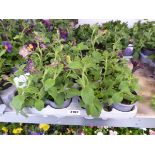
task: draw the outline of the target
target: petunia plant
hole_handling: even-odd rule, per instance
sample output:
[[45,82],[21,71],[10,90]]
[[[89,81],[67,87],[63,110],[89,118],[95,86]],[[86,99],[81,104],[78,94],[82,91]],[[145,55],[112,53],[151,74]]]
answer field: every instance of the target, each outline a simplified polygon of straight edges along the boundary
[[128,101],[129,104],[135,103],[136,101],[140,99],[140,98],[137,94],[137,92],[139,88],[137,83],[137,79],[134,77],[133,77],[132,73],[128,67],[127,68],[126,60],[121,59],[120,61],[116,56],[115,53],[104,52],[103,55],[104,55],[103,58],[104,71],[102,75],[103,79],[101,83],[101,87],[100,91],[98,91],[100,97],[104,103],[108,103],[108,105],[119,103],[121,103],[125,100]]
[[142,49],[151,49],[149,50],[155,49],[155,44],[154,46],[155,38],[155,28],[154,23],[155,22],[151,21],[146,20],[145,22],[138,21],[138,22],[134,24],[133,28],[131,30],[131,35],[134,41],[134,48],[135,54],[133,55],[137,58],[139,58],[139,53],[140,53]]
[[[74,96],[78,95],[78,90],[74,89],[73,84],[74,86],[74,83],[71,78],[68,77],[70,71],[69,71],[67,67],[67,63],[68,63],[64,54],[63,53],[63,45],[60,38],[59,34],[57,34],[55,39],[56,39],[52,44],[51,42],[51,46],[46,49],[46,51],[40,47],[38,42],[34,51],[26,55],[27,56],[24,55],[28,62],[27,65],[21,66],[20,66],[18,71],[12,77],[12,83],[15,78],[21,74],[25,76],[24,72],[29,72],[30,74],[26,79],[24,87],[18,87],[18,95],[14,97],[13,102],[12,100],[12,105],[16,110],[18,112],[22,112],[23,107],[34,107],[39,110],[41,110],[44,108],[46,100],[47,99],[54,101],[58,106],[61,106],[65,101],[66,100],[71,98]],[[76,94],[72,92],[75,90]],[[27,45],[26,49],[30,47],[28,46]]]

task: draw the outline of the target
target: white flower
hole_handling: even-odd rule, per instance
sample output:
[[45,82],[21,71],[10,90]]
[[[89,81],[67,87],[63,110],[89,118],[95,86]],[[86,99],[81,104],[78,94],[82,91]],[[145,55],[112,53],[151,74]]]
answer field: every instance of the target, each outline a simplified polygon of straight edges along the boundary
[[31,74],[27,73],[23,75],[18,76],[20,77],[15,77],[14,80],[15,84],[17,88],[23,88],[27,86],[27,84],[28,76]]
[[98,132],[97,135],[103,135],[103,133],[102,132]]
[[108,126],[104,126],[104,129],[108,129]]
[[109,134],[112,135],[118,135],[117,131],[115,131],[109,130]]
[[139,128],[142,129],[144,131],[148,130],[145,128]]

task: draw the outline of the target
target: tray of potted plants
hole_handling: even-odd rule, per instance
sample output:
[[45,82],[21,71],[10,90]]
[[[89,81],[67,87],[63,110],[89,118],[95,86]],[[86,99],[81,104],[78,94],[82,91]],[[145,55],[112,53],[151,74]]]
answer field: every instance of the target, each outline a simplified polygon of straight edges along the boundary
[[[84,36],[78,40],[75,35],[80,33],[78,28],[75,30],[73,26],[69,21],[63,20],[54,21],[50,20],[36,20],[31,33],[30,31],[27,37],[24,30],[28,27],[31,28],[29,24],[23,31],[14,37],[15,42],[19,44],[18,51],[16,55],[19,60],[18,64],[13,64],[16,68],[12,74],[8,74],[5,78],[12,87],[12,93],[13,97],[9,94],[5,93],[10,101],[4,102],[3,94],[1,95],[2,103],[7,107],[1,112],[8,112],[16,114],[19,113],[26,116],[33,115],[50,115],[56,117],[82,117],[87,119],[102,118],[100,119],[117,118],[131,118],[135,116],[137,112],[137,104],[140,98],[137,92],[138,90],[137,80],[133,76],[132,72],[127,66],[127,61],[119,57],[118,53],[123,50],[126,45],[124,45],[128,39],[124,40],[127,34],[123,34],[124,38],[118,35],[123,33],[123,29],[115,38],[115,43],[109,43],[107,47],[103,48],[99,48],[99,44],[104,46],[106,43],[109,32],[112,36],[112,31],[107,26],[108,31],[102,30],[97,24],[83,29],[81,31],[89,30],[89,37]],[[10,46],[7,42],[3,42],[2,45],[6,52]]]

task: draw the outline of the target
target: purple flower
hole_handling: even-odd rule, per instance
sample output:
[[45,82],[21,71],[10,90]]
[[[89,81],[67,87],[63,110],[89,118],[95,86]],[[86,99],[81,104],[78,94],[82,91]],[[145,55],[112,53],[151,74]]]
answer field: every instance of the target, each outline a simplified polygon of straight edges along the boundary
[[119,52],[118,55],[119,58],[123,58],[123,52]]
[[48,47],[43,43],[41,43],[39,44],[40,48],[45,49]]
[[44,25],[50,30],[52,29],[52,25],[50,19],[43,19],[41,20]]
[[68,33],[66,29],[63,29],[59,28],[60,38],[61,36],[62,40],[63,38],[66,43],[68,37]]
[[36,70],[33,62],[30,58],[27,63],[27,66],[25,68],[25,72],[32,73],[36,71]]
[[34,26],[32,25],[30,26],[26,29],[24,30],[26,31],[24,31],[26,35],[27,35],[31,33],[32,33],[33,29]]
[[31,132],[30,135],[43,135],[39,132]]
[[12,47],[11,43],[10,43],[7,41],[3,41],[2,44],[9,53],[11,53],[12,49]]

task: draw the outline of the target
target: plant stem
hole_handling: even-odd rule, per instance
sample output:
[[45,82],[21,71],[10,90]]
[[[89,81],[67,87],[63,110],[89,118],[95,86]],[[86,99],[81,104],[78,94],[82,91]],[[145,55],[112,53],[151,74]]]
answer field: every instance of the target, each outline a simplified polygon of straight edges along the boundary
[[1,20],[0,22],[3,28],[6,35],[7,40],[9,41],[6,31],[6,30]]
[[106,55],[105,62],[105,66],[104,70],[105,68],[104,75],[104,80],[107,73],[107,69],[108,65],[107,57]]

